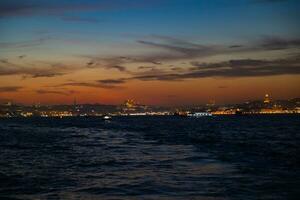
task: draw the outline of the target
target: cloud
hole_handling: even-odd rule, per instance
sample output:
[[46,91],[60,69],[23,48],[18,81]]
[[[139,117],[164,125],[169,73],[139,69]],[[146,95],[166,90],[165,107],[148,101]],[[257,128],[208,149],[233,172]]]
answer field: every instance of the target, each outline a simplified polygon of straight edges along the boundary
[[139,66],[138,69],[141,70],[152,70],[156,68],[156,66]]
[[217,55],[236,53],[243,52],[253,52],[259,50],[263,50],[267,51],[274,50],[281,50],[293,48],[300,48],[300,38],[285,38],[274,36],[264,36],[259,39],[255,41],[251,41],[248,45],[242,44],[236,45],[232,45],[228,47],[223,45],[206,45],[198,44],[183,40],[165,36],[159,36],[155,35],[157,36],[152,36],[155,41],[138,40],[137,42],[141,44],[159,49],[167,50],[169,52],[165,53],[160,52],[159,54],[145,55],[143,58],[135,59],[141,61],[155,61],[155,62],[175,60],[186,59],[202,58]]
[[155,63],[157,64],[164,60],[167,61],[174,60],[187,59],[202,58],[217,55],[221,55],[234,53],[245,52],[254,52],[258,50],[266,51],[275,50],[281,50],[295,48],[300,48],[300,37],[290,38],[286,38],[275,36],[270,35],[262,36],[256,40],[249,41],[248,43],[242,44],[238,44],[228,46],[224,45],[214,45],[193,43],[182,39],[177,39],[172,37],[162,36],[156,36],[151,36],[152,41],[146,40],[138,40],[137,43],[161,50],[166,50],[158,53],[154,53],[135,58],[133,61],[143,61]]
[[111,83],[104,83],[102,82],[106,80],[99,80],[96,82],[69,82],[53,86],[56,87],[72,86],[79,87],[90,87],[95,88],[112,89],[119,89],[124,88],[115,84],[118,82],[118,80],[111,80]]
[[22,1],[16,0],[0,0],[0,17],[30,16],[38,15],[43,16],[50,16],[48,15],[57,16],[62,16],[67,13],[85,12],[96,11],[103,11],[121,9],[140,7],[148,6],[149,5],[156,4],[154,0],[150,2],[146,0],[138,1],[131,1],[124,3],[124,1],[120,0],[111,1],[107,0],[101,1],[95,1],[83,2],[79,0],[59,0],[45,1],[39,0],[41,1],[31,0]]
[[[165,74],[149,75],[143,75],[132,77],[131,80],[135,80],[150,81],[156,81],[154,80],[161,81],[182,81],[182,80],[187,78],[185,77],[183,77],[179,74],[175,74],[176,73],[172,74]],[[128,80],[130,80],[129,78]]]
[[118,65],[114,65],[112,66],[106,67],[112,69],[116,69],[122,72],[126,71],[126,67]]
[[[90,59],[86,66],[87,67],[98,67],[108,69],[115,69],[123,72],[132,73],[128,71],[124,65],[128,64],[137,63],[150,63],[156,66],[161,65],[163,61],[170,61],[184,59],[189,59],[207,56],[217,54],[220,50],[213,46],[207,46],[196,44],[182,40],[176,39],[171,37],[161,36],[155,36],[155,38],[158,38],[156,42],[150,41],[138,40],[137,43],[157,49],[157,53],[150,53],[142,55],[124,56],[119,56],[105,57],[94,55],[82,56]],[[160,50],[166,50],[163,52]],[[225,51],[225,49],[221,51]]]
[[[120,65],[126,63],[131,63],[128,61],[124,61],[124,59],[126,58],[120,57],[104,58],[100,56],[83,56],[83,57],[91,59],[90,61],[86,63],[86,67],[89,68],[103,68],[109,70],[117,70],[121,72],[128,72],[127,67]],[[129,60],[129,58],[127,58],[125,59]]]
[[6,59],[0,59],[0,63],[8,64],[8,60]]
[[72,90],[68,91],[63,91],[49,90],[45,90],[41,89],[39,90],[34,91],[39,94],[51,94],[64,95],[68,95],[73,94],[76,92]]
[[120,84],[125,83],[125,80],[123,79],[106,79],[102,80],[98,80],[97,82],[104,84]]
[[16,42],[0,42],[0,48],[24,48],[38,46],[43,44],[47,41],[51,39],[51,37],[44,37],[42,38],[41,38],[33,40],[24,41]]
[[156,60],[155,59],[156,56],[149,57],[147,60],[149,60],[153,59],[152,63],[156,62],[156,63],[160,61],[156,61],[158,60],[171,60],[181,59],[192,58],[200,56],[208,55],[213,52],[213,48],[212,47],[199,45],[186,43],[186,45],[184,46],[180,46],[181,42],[179,44],[174,41],[172,42],[175,42],[171,44],[155,42],[139,40],[138,43],[149,46],[163,49],[167,50],[172,53],[178,53],[176,54],[167,54],[158,56],[157,54],[158,59]]
[[179,67],[172,67],[171,70],[174,71],[180,71],[184,69],[180,67]]
[[30,67],[13,63],[8,61],[7,59],[2,59],[0,62],[0,76],[17,75],[22,75],[24,79],[25,78],[32,78],[49,77],[53,77],[65,75],[65,74],[70,73],[75,70],[75,68],[58,63],[57,64],[47,63],[42,63],[44,67],[32,67],[36,64],[41,65],[41,63],[33,63],[29,64]]
[[93,61],[89,61],[86,65],[86,67],[91,68],[93,68],[93,65],[96,63]]
[[[214,63],[212,67],[211,63],[189,62],[193,67],[186,69],[187,66],[182,67],[176,66],[166,69],[160,69],[157,67],[164,66],[161,62],[185,60],[194,60],[216,55],[222,55],[239,53],[243,52],[268,51],[296,48],[300,48],[300,38],[284,38],[272,36],[267,36],[263,37],[259,40],[246,44],[232,45],[233,46],[223,45],[206,45],[195,43],[181,39],[166,36],[152,35],[146,39],[148,39],[152,41],[142,40],[137,40],[139,44],[145,45],[156,49],[156,52],[146,53],[141,55],[129,56],[125,55],[119,56],[104,57],[95,55],[81,56],[90,60],[85,65],[77,67],[60,64],[43,63],[43,66],[38,63],[27,63],[27,66],[18,64],[11,63],[6,59],[0,59],[0,75],[21,75],[25,78],[55,77],[64,75],[80,69],[89,68],[103,68],[109,70],[116,70],[120,72],[128,74],[134,77],[139,77],[144,80],[153,80],[156,76],[158,80],[176,80],[179,74],[199,71],[199,66],[202,70],[216,68],[223,70],[222,68],[235,65],[241,66],[244,64],[235,62],[248,62],[247,65],[256,65],[259,63],[248,63],[251,62],[260,62],[252,59],[246,60],[232,60],[229,62]],[[27,43],[9,43],[11,45],[0,43],[0,46],[13,47],[19,47],[38,44],[40,40],[34,40]],[[137,72],[129,70],[126,65],[136,63],[144,65],[139,67]],[[96,83],[87,83],[91,86],[107,88],[114,87],[110,85],[98,85],[93,85]],[[145,63],[150,63],[154,66],[144,66]],[[180,76],[177,80],[183,80]]]
[[18,86],[7,86],[5,87],[0,87],[0,91],[1,93],[10,92],[16,92],[23,88],[24,87]]
[[263,49],[268,50],[279,50],[291,48],[300,48],[300,38],[287,39],[279,37],[271,36],[264,36],[259,42],[261,43],[257,45]]
[[[47,77],[49,78],[59,76],[65,75],[67,73],[57,72],[45,71],[41,70],[43,71],[38,71],[34,72],[31,74],[30,75],[31,78],[36,78]],[[24,77],[25,78],[27,78],[26,74]]]
[[161,65],[162,63],[161,62],[153,61],[151,62],[156,65]]
[[0,65],[0,76],[17,75],[22,75],[24,79],[25,78],[34,78],[49,77],[47,78],[53,77],[65,75],[67,73],[59,72],[53,72],[49,69],[45,69],[29,68],[2,68]]
[[221,52],[228,51],[227,47],[219,45],[220,46],[214,45],[205,45],[188,41],[183,39],[180,39],[168,36],[156,35],[152,35],[146,40],[137,40],[138,43],[144,45],[167,51],[168,52],[159,52],[158,54],[146,57],[146,60],[153,60],[158,63],[162,61],[185,59],[208,56],[216,54]]
[[136,80],[145,81],[182,81],[188,79],[193,79],[213,77],[233,78],[248,77],[261,77],[265,76],[286,75],[300,75],[300,56],[290,57],[290,58],[274,60],[243,59],[231,60],[222,62],[214,63],[210,63],[190,62],[194,67],[181,71],[179,71],[176,73],[168,71],[162,71],[159,73],[153,73],[151,70],[131,77],[122,79],[124,81]]
[[26,55],[21,55],[17,57],[20,59],[22,59],[26,57]]
[[212,56],[245,53],[250,53],[260,51],[287,50],[286,49],[300,48],[300,38],[284,38],[273,36],[265,36],[253,41],[244,44],[232,45],[212,45],[206,44],[206,45],[195,43],[181,39],[166,36],[152,35],[136,41],[139,44],[152,48],[151,52],[140,55],[136,55],[126,56],[128,55],[106,57],[94,55],[84,55],[80,57],[89,58],[90,60],[85,66],[89,68],[97,68],[114,69],[129,74],[133,74],[135,73],[127,69],[126,65],[131,64],[140,64],[143,65],[137,68],[141,70],[149,67],[144,67],[145,62],[153,65],[153,67],[163,66],[164,63],[175,61],[191,60],[205,58]]

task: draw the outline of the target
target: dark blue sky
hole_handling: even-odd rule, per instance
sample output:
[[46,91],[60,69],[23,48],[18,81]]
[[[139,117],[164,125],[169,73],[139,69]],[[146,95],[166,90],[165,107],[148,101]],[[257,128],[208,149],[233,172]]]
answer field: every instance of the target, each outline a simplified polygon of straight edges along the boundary
[[50,1],[40,0],[36,1],[24,0],[2,0],[0,4],[0,27],[2,31],[0,40],[3,42],[7,41],[24,40],[31,39],[37,36],[33,34],[37,31],[46,31],[57,34],[63,38],[66,31],[75,34],[79,37],[92,37],[97,38],[97,34],[102,33],[104,37],[111,38],[112,42],[129,39],[123,35],[131,35],[143,36],[151,34],[165,35],[177,37],[188,37],[207,42],[219,43],[239,40],[252,39],[266,35],[288,37],[297,37],[300,33],[300,29],[298,25],[300,2],[296,0],[235,0],[231,1],[225,0],[147,0],[117,0],[113,1],[89,0],[74,0],[70,1],[62,0],[54,0]]

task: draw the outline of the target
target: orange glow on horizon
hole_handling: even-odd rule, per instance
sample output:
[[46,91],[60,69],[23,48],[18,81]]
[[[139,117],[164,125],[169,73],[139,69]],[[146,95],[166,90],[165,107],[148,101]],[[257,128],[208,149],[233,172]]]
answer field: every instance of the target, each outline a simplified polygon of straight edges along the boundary
[[[271,76],[273,77],[238,78],[234,79],[224,78],[212,78],[194,79],[182,81],[141,81],[133,80],[126,83],[122,84],[120,88],[103,88],[76,86],[66,86],[62,88],[44,88],[46,82],[41,81],[37,83],[30,80],[19,80],[27,87],[15,92],[4,92],[0,93],[0,99],[5,100],[11,100],[18,103],[31,104],[39,103],[46,104],[72,104],[75,97],[78,103],[120,104],[127,99],[134,99],[142,104],[157,105],[178,105],[205,104],[211,100],[215,100],[218,104],[227,103],[232,103],[243,102],[249,100],[253,100],[262,99],[265,93],[270,93],[274,99],[287,99],[300,96],[298,88],[300,84],[299,76]],[[50,93],[40,94],[36,91],[42,88]],[[59,82],[63,80],[52,81]],[[56,93],[56,91],[61,93]]]

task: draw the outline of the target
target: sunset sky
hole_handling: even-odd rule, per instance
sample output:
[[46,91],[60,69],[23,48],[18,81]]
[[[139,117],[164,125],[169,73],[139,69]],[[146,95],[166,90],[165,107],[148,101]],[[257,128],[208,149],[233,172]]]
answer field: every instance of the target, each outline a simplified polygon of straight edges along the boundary
[[178,105],[203,104],[214,99],[218,104],[243,102],[249,100],[262,99],[265,93],[269,93],[273,99],[284,99],[300,97],[300,1],[294,0],[92,0],[0,0],[0,101],[11,100],[18,103],[71,104],[74,98],[80,103],[120,104],[126,99],[134,99],[143,104],[166,105]]

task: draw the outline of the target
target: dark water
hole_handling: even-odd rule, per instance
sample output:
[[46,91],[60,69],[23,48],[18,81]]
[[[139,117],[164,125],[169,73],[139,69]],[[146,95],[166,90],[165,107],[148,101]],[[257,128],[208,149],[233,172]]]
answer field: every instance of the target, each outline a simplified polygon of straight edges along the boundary
[[201,199],[205,200],[230,199],[300,199],[300,193],[300,116],[233,116],[227,117],[200,118],[196,119],[169,117],[125,117],[115,118],[108,123],[97,118],[33,119],[0,119],[0,199],[7,199],[184,199]]

